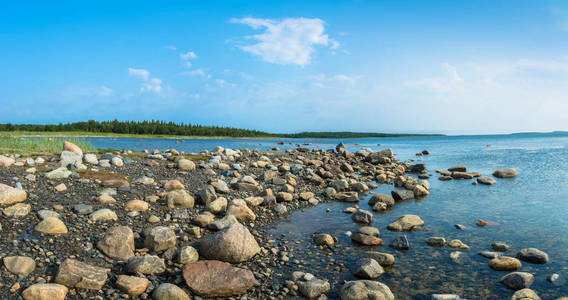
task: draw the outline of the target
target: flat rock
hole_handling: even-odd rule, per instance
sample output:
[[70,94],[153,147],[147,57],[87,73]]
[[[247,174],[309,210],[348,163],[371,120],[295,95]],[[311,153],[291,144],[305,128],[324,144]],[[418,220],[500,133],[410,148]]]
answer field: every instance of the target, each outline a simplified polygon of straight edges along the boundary
[[429,245],[435,247],[441,247],[445,246],[446,242],[446,239],[442,237],[432,237],[428,238],[424,241]]
[[154,274],[158,274],[163,273],[166,269],[164,262],[160,257],[151,255],[146,255],[142,256],[134,256],[128,259],[127,263],[125,267],[126,272],[131,273]]
[[22,189],[15,188],[4,184],[0,184],[0,205],[9,205],[25,201],[27,197],[27,192]]
[[9,271],[14,274],[20,275],[25,277],[26,276],[35,270],[36,264],[34,259],[29,257],[23,256],[10,256],[3,259],[5,267]]
[[49,234],[64,234],[68,233],[68,230],[66,226],[59,218],[55,217],[47,217],[38,223],[34,228],[34,230],[42,233]]
[[517,259],[512,257],[502,256],[498,256],[500,257],[493,258],[489,263],[489,267],[490,267],[495,270],[500,271],[513,271],[518,270],[522,266],[521,262]]
[[61,167],[44,174],[44,176],[49,179],[62,179],[67,178],[73,173],[70,171],[65,167]]
[[517,172],[516,169],[512,168],[507,168],[503,169],[497,170],[493,173],[493,176],[500,178],[512,178],[517,176]]
[[253,273],[249,270],[234,267],[227,263],[214,260],[204,260],[198,262],[185,265],[183,269],[183,276],[187,285],[192,292],[204,297],[226,297],[243,294],[248,290],[253,287],[256,282]]
[[31,209],[31,205],[29,204],[21,203],[17,203],[13,205],[6,208],[2,211],[5,216],[17,217],[21,217],[25,216],[29,213]]
[[410,231],[422,229],[424,222],[419,216],[415,215],[404,215],[399,218],[390,224],[388,225],[387,230],[388,229],[392,231]]
[[138,296],[145,292],[149,284],[149,280],[145,278],[141,277],[132,276],[124,275],[119,275],[116,281],[116,286],[122,291],[133,297]]
[[53,283],[38,283],[30,286],[22,292],[22,297],[26,300],[64,300],[66,297],[68,292],[68,288],[64,285]]
[[62,284],[70,288],[101,290],[107,279],[107,271],[106,269],[94,266],[72,259],[66,259],[59,267],[55,280],[56,283]]

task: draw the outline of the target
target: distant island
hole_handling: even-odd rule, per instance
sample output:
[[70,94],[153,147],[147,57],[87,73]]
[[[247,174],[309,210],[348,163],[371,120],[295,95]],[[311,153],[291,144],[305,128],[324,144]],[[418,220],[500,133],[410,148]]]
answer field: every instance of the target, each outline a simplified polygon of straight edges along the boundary
[[0,132],[4,132],[30,136],[39,135],[43,136],[56,135],[83,136],[116,136],[129,137],[127,136],[140,137],[144,136],[153,137],[210,137],[233,138],[357,138],[380,137],[402,137],[425,136],[444,136],[441,134],[412,134],[404,133],[398,134],[363,132],[304,132],[288,134],[283,133],[279,134],[271,133],[255,130],[234,128],[230,127],[208,126],[151,120],[153,121],[98,121],[90,120],[85,122],[80,122],[52,124],[45,125],[41,124],[0,124]]

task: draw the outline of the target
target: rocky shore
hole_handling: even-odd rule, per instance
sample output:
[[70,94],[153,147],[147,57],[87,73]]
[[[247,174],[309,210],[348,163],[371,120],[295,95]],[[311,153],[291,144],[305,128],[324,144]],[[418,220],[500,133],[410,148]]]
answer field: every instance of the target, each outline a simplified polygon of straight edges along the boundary
[[[426,197],[431,193],[426,165],[398,162],[390,148],[375,152],[363,149],[351,154],[342,143],[328,151],[303,148],[281,152],[263,152],[247,149],[233,150],[220,147],[199,153],[185,154],[172,149],[139,153],[126,151],[102,154],[84,153],[76,145],[66,142],[61,153],[43,157],[0,156],[1,256],[3,264],[0,297],[4,299],[153,299],[157,300],[215,298],[246,299],[280,299],[302,297],[312,299],[340,298],[345,299],[396,299],[389,287],[380,282],[380,276],[395,264],[394,255],[370,250],[353,266],[347,266],[358,280],[336,284],[317,274],[299,270],[282,272],[302,263],[286,247],[266,235],[267,227],[296,210],[315,206],[322,202],[338,201],[353,203],[345,212],[350,214],[353,222],[362,226],[350,236],[353,244],[377,247],[383,245],[379,230],[373,226],[373,213],[358,207],[360,199],[380,184],[393,184],[397,189],[390,194],[373,194],[368,203],[375,212],[392,210],[397,202]],[[506,244],[497,242],[482,255],[489,258],[488,267],[497,271],[512,271],[501,279],[502,284],[515,291],[511,299],[539,299],[535,291],[529,289],[534,278],[531,273],[517,272],[522,263],[545,264],[549,259],[547,254],[536,248],[523,249],[513,258],[500,254],[508,249]],[[423,230],[424,222],[418,215],[402,215],[388,226],[388,230],[401,233],[397,238],[385,244],[399,252],[410,248],[405,232]],[[475,184],[493,184],[496,180],[467,170],[464,165],[438,171],[441,180],[473,179]],[[432,247],[450,247],[456,250],[450,257],[459,261],[460,252],[470,248],[464,242],[433,236],[424,241]],[[313,246],[318,252],[334,248],[339,240],[328,233],[313,234]],[[496,178],[511,178],[518,174],[513,168],[495,171]],[[432,299],[462,299],[457,295],[434,294]],[[489,226],[491,222],[480,220],[477,226]],[[331,297],[331,289],[340,291]]]

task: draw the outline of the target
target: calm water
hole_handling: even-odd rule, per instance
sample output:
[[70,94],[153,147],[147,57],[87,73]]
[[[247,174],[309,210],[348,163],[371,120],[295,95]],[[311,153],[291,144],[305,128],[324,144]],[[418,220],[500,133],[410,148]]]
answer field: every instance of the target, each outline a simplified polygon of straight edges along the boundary
[[[521,248],[536,247],[548,253],[551,261],[544,265],[523,264],[521,271],[532,272],[536,277],[532,286],[544,300],[568,295],[568,234],[568,136],[554,135],[507,136],[431,137],[411,138],[343,139],[352,152],[362,146],[374,149],[392,148],[399,160],[415,159],[427,164],[430,172],[460,164],[466,165],[470,171],[479,171],[488,177],[497,168],[514,167],[520,173],[515,179],[498,179],[494,186],[471,185],[471,180],[438,181],[437,174],[430,179],[431,193],[425,200],[397,203],[395,209],[383,214],[375,214],[375,227],[379,228],[385,245],[374,250],[395,254],[396,260],[395,269],[379,278],[390,287],[399,299],[419,299],[433,293],[456,293],[468,299],[507,299],[514,293],[497,282],[506,273],[490,270],[487,264],[489,260],[477,255],[479,251],[490,250],[490,244],[495,241],[507,242],[513,249],[507,255],[514,256]],[[349,272],[335,274],[327,264],[330,258],[345,262],[348,268],[363,251],[374,249],[352,247],[350,239],[344,235],[345,231],[356,231],[357,227],[342,210],[349,205],[341,203],[330,203],[293,214],[290,218],[277,224],[270,232],[275,236],[290,232],[287,238],[293,241],[309,241],[313,232],[326,232],[340,237],[340,250],[330,257],[306,254],[304,258],[313,260],[308,269],[317,276],[339,282],[353,279]],[[275,146],[285,149],[297,147],[288,143],[313,143],[310,147],[328,149],[336,145],[339,140],[283,140],[287,145],[276,145],[277,140],[188,140],[182,141],[158,139],[120,139],[96,138],[91,140],[95,147],[106,148],[147,150],[172,148],[189,152],[196,152],[218,146],[266,150]],[[388,224],[403,214],[417,214],[425,221],[427,232],[414,232],[406,234],[412,246],[408,252],[397,252],[387,246],[397,234],[385,230]],[[431,236],[442,236],[449,240],[458,238],[472,248],[464,251],[461,265],[452,262],[448,256],[454,249],[428,247],[423,240]],[[290,243],[291,253],[303,254],[306,243]],[[479,219],[496,222],[500,226],[477,227],[474,223]],[[547,282],[546,277],[553,273],[561,274],[561,279],[555,284]],[[375,192],[388,193],[394,188],[390,185],[380,185]],[[430,156],[415,157],[414,153],[425,149],[432,151]],[[461,232],[452,226],[457,223],[464,224],[467,228]],[[368,210],[367,196],[359,205]],[[325,212],[326,208],[332,208],[330,213]]]

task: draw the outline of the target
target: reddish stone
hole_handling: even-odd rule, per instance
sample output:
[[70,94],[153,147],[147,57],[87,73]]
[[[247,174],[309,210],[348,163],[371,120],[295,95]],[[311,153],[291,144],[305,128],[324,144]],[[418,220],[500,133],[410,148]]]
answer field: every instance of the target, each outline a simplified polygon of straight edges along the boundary
[[195,293],[201,296],[208,297],[226,297],[243,294],[249,289],[253,287],[256,281],[252,272],[248,270],[231,266],[230,264],[214,260],[205,260],[185,265],[183,269],[183,276],[189,288]]

